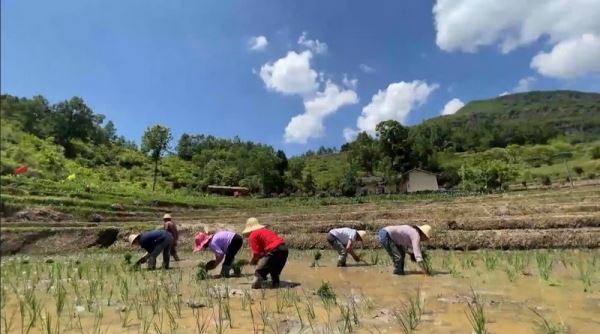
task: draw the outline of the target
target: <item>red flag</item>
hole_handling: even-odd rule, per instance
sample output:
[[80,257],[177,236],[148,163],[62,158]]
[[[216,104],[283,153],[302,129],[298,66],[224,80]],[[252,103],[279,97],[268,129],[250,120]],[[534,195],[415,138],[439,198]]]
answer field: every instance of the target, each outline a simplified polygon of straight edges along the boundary
[[23,165],[19,165],[15,170],[15,174],[20,174],[24,173],[28,171],[28,166],[25,164],[21,164]]

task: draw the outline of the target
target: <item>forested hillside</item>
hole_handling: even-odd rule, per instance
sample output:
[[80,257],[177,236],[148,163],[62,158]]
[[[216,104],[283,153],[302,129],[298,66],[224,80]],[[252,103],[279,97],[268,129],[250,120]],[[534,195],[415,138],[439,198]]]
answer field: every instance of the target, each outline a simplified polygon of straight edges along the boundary
[[69,182],[92,188],[96,185],[163,191],[204,192],[208,185],[246,186],[254,193],[270,196],[278,194],[303,194],[355,195],[363,176],[378,176],[388,183],[399,182],[403,172],[418,166],[441,174],[440,182],[447,187],[459,187],[471,190],[494,189],[517,183],[549,183],[565,179],[564,161],[571,162],[572,177],[594,178],[600,171],[600,94],[566,91],[522,93],[469,103],[454,115],[435,117],[415,126],[405,127],[395,121],[386,121],[379,124],[375,138],[361,132],[354,141],[337,148],[324,148],[288,159],[284,152],[267,145],[235,139],[225,139],[203,134],[185,134],[174,141],[169,128],[150,124],[138,147],[135,142],[118,135],[116,125],[96,113],[81,99],[76,97],[52,105],[44,97],[20,98],[8,95],[1,95],[2,142],[1,147],[3,185],[14,181],[16,167],[28,165],[28,172],[19,176],[62,183]]

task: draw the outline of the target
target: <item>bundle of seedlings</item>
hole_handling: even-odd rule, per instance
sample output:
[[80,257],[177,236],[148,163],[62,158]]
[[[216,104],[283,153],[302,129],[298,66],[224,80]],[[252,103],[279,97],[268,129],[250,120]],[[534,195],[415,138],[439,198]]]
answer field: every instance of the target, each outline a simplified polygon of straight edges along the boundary
[[239,259],[234,262],[232,266],[234,274],[234,275],[238,277],[241,276],[242,271],[244,266],[248,265],[249,263],[249,261],[245,259]]

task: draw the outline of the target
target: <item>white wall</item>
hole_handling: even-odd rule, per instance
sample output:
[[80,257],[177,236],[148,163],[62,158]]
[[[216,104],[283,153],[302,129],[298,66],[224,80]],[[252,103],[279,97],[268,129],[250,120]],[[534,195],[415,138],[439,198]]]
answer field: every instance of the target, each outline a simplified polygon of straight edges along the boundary
[[428,191],[435,191],[439,190],[436,176],[432,174],[427,173],[420,171],[413,171],[409,173],[409,181],[407,185],[407,192]]

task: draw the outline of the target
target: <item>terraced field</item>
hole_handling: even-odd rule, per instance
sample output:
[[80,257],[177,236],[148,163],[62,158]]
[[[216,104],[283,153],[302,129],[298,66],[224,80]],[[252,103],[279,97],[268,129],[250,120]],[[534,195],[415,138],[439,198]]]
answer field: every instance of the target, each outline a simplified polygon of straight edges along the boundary
[[2,229],[1,250],[3,254],[60,252],[80,250],[95,246],[121,248],[128,233],[160,226],[160,217],[165,212],[172,213],[181,230],[183,244],[190,244],[194,232],[203,229],[228,228],[240,231],[247,217],[254,216],[283,234],[291,248],[308,249],[326,247],[324,233],[336,226],[348,226],[365,229],[372,232],[364,247],[376,247],[375,232],[381,227],[392,224],[415,224],[428,223],[434,227],[435,235],[426,247],[432,248],[472,250],[482,248],[512,249],[549,248],[600,248],[600,187],[597,183],[570,188],[541,189],[482,195],[428,194],[339,199],[323,198],[298,199],[294,198],[270,199],[211,197],[171,197],[167,195],[137,194],[62,189],[27,185],[2,187]]

